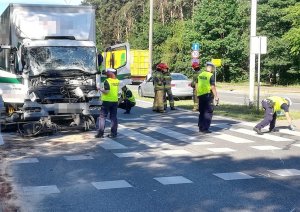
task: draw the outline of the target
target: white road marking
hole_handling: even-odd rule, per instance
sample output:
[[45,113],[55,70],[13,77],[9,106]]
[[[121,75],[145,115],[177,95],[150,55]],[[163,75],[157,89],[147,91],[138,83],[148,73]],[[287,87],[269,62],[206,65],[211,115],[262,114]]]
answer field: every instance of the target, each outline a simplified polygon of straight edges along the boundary
[[274,150],[280,150],[282,149],[274,146],[251,146],[251,148],[252,148],[263,151]]
[[218,139],[224,140],[229,142],[238,143],[251,143],[255,142],[247,139],[246,139],[230,135],[224,134],[222,134],[218,135],[212,136]]
[[294,169],[281,169],[277,170],[267,170],[270,172],[276,175],[282,176],[283,177],[298,176],[300,175],[300,170]]
[[181,124],[179,125],[175,125],[175,127],[187,129],[194,132],[199,132],[199,127],[194,125],[188,124],[190,125],[186,124]]
[[190,144],[198,146],[208,145],[212,145],[215,143],[209,142],[193,142]]
[[127,182],[128,181],[122,180],[117,180],[115,181],[106,181],[96,182],[92,182],[92,184],[96,189],[100,190],[113,189],[123,188],[127,188],[134,187]]
[[24,158],[17,160],[13,161],[13,163],[18,164],[22,164],[33,163],[37,163],[40,161],[36,158]]
[[209,151],[216,153],[223,153],[230,152],[234,152],[237,151],[230,148],[208,148]]
[[291,139],[281,137],[268,134],[259,135],[255,132],[254,131],[240,128],[241,129],[229,129],[232,131],[248,135],[248,136],[252,136],[273,141],[279,141],[277,142],[284,141],[294,141]]
[[171,177],[160,177],[154,178],[155,180],[164,185],[181,184],[193,183],[192,181],[182,176],[173,176]]
[[233,172],[231,173],[220,173],[212,174],[222,179],[227,181],[228,180],[242,180],[247,179],[251,179],[255,178],[242,172]]
[[95,159],[91,156],[87,155],[74,155],[72,156],[64,156],[65,159],[69,161],[86,160],[90,160]]
[[150,127],[146,128],[149,129],[149,130],[163,134],[167,136],[181,141],[186,142],[189,140],[196,140],[197,138],[193,136],[186,135],[175,131],[160,127]]
[[22,190],[23,194],[28,195],[42,195],[53,194],[60,193],[60,192],[56,185],[51,185],[47,186],[34,186],[26,187],[22,187]]
[[300,147],[300,144],[295,144],[292,146],[299,147]]
[[143,144],[149,147],[153,148],[158,147],[166,146],[169,145],[165,143],[155,139],[149,136],[143,134],[131,129],[126,127],[122,125],[119,125],[119,129],[118,132],[122,134],[131,139],[138,141],[138,142]]
[[99,145],[103,148],[107,150],[125,149],[127,149],[127,147],[113,140],[108,138],[103,138],[105,139],[102,139],[100,144]]
[[191,155],[191,153],[185,150],[165,150],[161,152],[169,156],[178,156],[183,155],[188,156],[186,155]]
[[113,154],[120,158],[135,158],[142,157],[142,154],[135,152],[129,152],[125,153],[115,153]]

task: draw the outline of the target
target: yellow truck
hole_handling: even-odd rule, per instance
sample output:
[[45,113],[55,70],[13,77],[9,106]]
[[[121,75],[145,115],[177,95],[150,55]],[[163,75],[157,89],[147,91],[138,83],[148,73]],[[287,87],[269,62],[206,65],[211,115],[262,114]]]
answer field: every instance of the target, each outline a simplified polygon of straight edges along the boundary
[[[149,71],[149,51],[147,50],[130,50],[130,67],[131,79],[133,83],[139,83],[143,81],[146,77]],[[111,56],[107,54],[106,67],[116,66],[117,67],[121,67],[123,63],[124,65],[126,62],[126,50],[118,50],[113,52],[113,60],[110,60]],[[113,61],[115,62],[112,66],[111,62]]]

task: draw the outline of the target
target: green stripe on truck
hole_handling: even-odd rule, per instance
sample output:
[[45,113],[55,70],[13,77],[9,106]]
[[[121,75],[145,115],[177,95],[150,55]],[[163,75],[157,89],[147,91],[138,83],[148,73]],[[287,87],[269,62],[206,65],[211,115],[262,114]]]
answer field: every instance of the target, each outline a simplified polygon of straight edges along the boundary
[[15,78],[1,77],[0,78],[0,83],[5,83],[16,84],[20,84],[21,82],[19,79]]

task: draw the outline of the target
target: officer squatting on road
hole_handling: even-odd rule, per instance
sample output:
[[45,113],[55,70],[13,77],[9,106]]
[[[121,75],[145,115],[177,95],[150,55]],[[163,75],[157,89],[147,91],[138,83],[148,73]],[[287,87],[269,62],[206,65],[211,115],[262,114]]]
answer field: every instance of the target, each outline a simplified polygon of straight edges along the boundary
[[211,123],[213,115],[214,105],[214,99],[218,104],[219,100],[219,99],[215,85],[215,80],[212,72],[216,69],[213,63],[207,61],[206,66],[206,70],[200,73],[198,77],[198,90],[199,112],[199,121],[198,119],[199,132],[206,133],[211,133],[211,131],[209,130]]
[[130,89],[127,88],[127,86],[124,86],[122,89],[122,94],[119,104],[119,108],[123,109],[125,110],[124,114],[130,114],[131,110],[136,104],[136,103],[135,99]]
[[192,78],[191,86],[193,89],[193,103],[194,101],[193,111],[198,111],[199,107],[198,109],[199,106],[197,90],[198,88],[198,78],[200,71],[200,64],[197,62],[193,62],[192,67],[194,71]]
[[285,97],[272,96],[262,101],[262,106],[265,111],[264,118],[260,123],[256,125],[253,129],[256,132],[260,135],[264,134],[261,130],[265,127],[269,125],[269,132],[274,132],[279,131],[274,127],[276,126],[277,112],[279,112],[282,110],[284,111],[286,118],[289,124],[289,129],[291,130],[295,130],[295,126],[292,123],[292,119],[289,112],[289,109],[292,104],[291,98]]
[[156,66],[156,69],[153,74],[154,95],[153,110],[155,112],[163,113],[165,112],[164,107],[164,77],[163,72],[167,70],[168,70],[168,66],[164,63],[161,63]]
[[111,126],[111,134],[107,137],[111,137],[113,138],[117,136],[118,121],[117,118],[118,100],[119,86],[120,82],[119,81],[116,77],[116,70],[111,68],[110,68],[106,70],[107,79],[104,82],[104,89],[101,88],[99,89],[102,93],[101,97],[102,103],[99,120],[99,127],[98,132],[95,137],[98,138],[102,138],[104,135],[105,125],[105,121],[108,115],[109,114],[110,114]]
[[167,110],[167,98],[169,101],[169,103],[171,110],[175,110],[174,99],[173,94],[171,88],[172,87],[171,84],[172,79],[171,74],[169,70],[169,68],[163,70],[163,74],[164,94],[164,110]]

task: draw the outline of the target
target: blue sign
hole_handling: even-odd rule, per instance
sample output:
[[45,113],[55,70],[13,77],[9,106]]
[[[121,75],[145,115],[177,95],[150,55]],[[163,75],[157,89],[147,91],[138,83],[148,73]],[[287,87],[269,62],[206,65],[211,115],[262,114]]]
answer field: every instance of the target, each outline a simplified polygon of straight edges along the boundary
[[200,49],[200,44],[198,43],[193,43],[192,48],[193,51],[199,51]]

